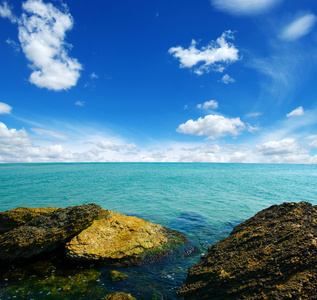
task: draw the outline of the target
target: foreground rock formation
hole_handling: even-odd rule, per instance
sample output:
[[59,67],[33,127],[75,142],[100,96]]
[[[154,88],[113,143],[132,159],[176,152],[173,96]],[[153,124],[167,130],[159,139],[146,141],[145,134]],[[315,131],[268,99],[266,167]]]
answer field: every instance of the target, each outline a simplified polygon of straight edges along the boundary
[[24,225],[33,219],[50,212],[57,210],[59,208],[48,207],[38,208],[20,207],[15,209],[14,209],[0,213],[0,234],[11,230],[17,227]]
[[190,268],[186,280],[179,290],[177,294],[185,299],[227,299],[317,299],[317,208],[306,202],[296,203],[285,203],[279,206],[275,205],[258,213],[250,219],[235,227],[230,236],[222,240],[208,249],[208,253],[202,257],[200,262]]
[[156,259],[164,255],[177,247],[189,243],[183,235],[176,231],[146,221],[136,217],[127,216],[115,212],[105,211],[99,220],[95,220],[91,226],[72,239],[66,246],[67,256],[73,260],[88,261],[101,261],[107,264],[119,266],[127,266],[136,265],[144,261]]
[[[145,261],[156,260],[178,248],[189,243],[183,235],[176,231],[148,222],[136,217],[126,216],[119,213],[101,209],[96,203],[65,208],[46,208],[36,209],[20,208],[1,213],[0,218],[3,222],[3,230],[7,232],[0,234],[0,260],[7,262],[30,258],[44,252],[49,252],[63,245],[66,246],[67,257],[73,260],[88,262],[100,261],[105,264],[120,266],[128,266],[140,264]],[[193,249],[189,245],[187,249]]]
[[13,229],[1,235],[0,236],[0,260],[7,261],[11,261],[24,258],[29,258],[38,254],[51,251],[64,244],[68,240],[85,229],[90,226],[101,210],[101,207],[95,204],[88,204],[79,206],[69,207],[65,209],[61,208],[45,214],[33,219],[24,225]]

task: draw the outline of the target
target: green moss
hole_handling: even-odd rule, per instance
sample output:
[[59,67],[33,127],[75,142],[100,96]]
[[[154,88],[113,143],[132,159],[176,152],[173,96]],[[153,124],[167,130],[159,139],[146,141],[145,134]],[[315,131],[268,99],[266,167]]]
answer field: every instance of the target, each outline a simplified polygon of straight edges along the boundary
[[125,274],[115,270],[111,270],[109,274],[111,281],[116,282],[122,281],[128,277],[129,276]]

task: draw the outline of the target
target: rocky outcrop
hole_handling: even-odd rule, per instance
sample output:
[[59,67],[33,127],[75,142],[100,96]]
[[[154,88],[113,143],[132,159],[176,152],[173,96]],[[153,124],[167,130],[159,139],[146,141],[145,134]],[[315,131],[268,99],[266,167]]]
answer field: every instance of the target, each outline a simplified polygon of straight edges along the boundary
[[165,255],[176,248],[188,243],[187,239],[178,232],[146,221],[136,217],[126,216],[116,212],[104,211],[102,218],[94,221],[92,225],[71,240],[66,246],[67,256],[73,260],[86,261],[100,261],[104,263],[119,266],[127,266],[136,265],[148,260],[154,260]]
[[17,227],[24,225],[33,219],[34,219],[44,214],[49,213],[58,209],[59,208],[51,207],[36,208],[22,207],[18,207],[18,208],[3,212],[0,213],[0,234],[11,230]]
[[131,294],[127,294],[122,292],[117,292],[110,294],[101,299],[102,300],[136,300],[136,298],[134,298]]
[[208,249],[208,253],[202,257],[200,262],[189,269],[187,279],[178,291],[178,295],[187,299],[280,299],[317,299],[317,208],[306,202],[296,203],[287,203],[273,206],[260,212],[250,219],[235,227],[230,236],[217,243]]
[[95,204],[88,204],[79,206],[69,207],[65,209],[61,208],[49,213],[40,216],[30,221],[24,225],[11,230],[1,235],[0,236],[0,260],[9,261],[24,258],[29,258],[35,255],[53,250],[64,244],[73,237],[92,224],[93,221],[97,216],[100,213],[101,207]]

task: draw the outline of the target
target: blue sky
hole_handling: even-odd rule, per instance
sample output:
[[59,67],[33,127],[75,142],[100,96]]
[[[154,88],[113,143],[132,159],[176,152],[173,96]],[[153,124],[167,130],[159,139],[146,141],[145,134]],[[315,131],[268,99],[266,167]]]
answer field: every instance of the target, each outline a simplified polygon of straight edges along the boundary
[[88,1],[0,0],[0,162],[95,162],[114,161],[159,162],[235,162],[258,163],[317,163],[317,23],[317,2],[313,0],[204,0],[200,1],[186,0],[119,1],[103,0]]

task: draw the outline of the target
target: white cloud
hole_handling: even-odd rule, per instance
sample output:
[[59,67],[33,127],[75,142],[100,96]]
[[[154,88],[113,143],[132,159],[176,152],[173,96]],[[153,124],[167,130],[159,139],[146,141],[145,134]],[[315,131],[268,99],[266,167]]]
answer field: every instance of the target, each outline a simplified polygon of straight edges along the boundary
[[15,53],[19,53],[20,52],[20,48],[19,44],[14,41],[10,39],[7,39],[6,42],[9,46],[11,46]]
[[83,101],[77,101],[76,100],[75,105],[78,106],[84,107],[85,106],[85,102]]
[[227,12],[232,14],[241,15],[258,14],[263,13],[270,9],[281,1],[279,0],[211,0],[211,4],[217,9],[221,11]]
[[39,135],[46,135],[51,136],[58,139],[66,139],[67,137],[67,135],[51,130],[47,130],[39,128],[31,128],[31,130],[35,133]]
[[222,36],[205,47],[202,47],[200,50],[196,48],[196,41],[192,40],[190,47],[187,49],[185,49],[181,46],[173,47],[169,49],[169,53],[180,60],[180,68],[191,68],[200,65],[193,70],[196,74],[200,75],[211,70],[221,72],[224,70],[227,65],[236,61],[239,59],[238,53],[238,49],[232,44],[227,41],[227,39],[232,39],[234,38],[233,34],[230,30],[223,33]]
[[257,125],[253,126],[249,124],[247,124],[248,130],[249,132],[253,133],[260,130],[262,128],[258,126]]
[[137,147],[134,143],[122,145],[116,144],[110,141],[104,140],[100,140],[96,145],[102,149],[114,151],[116,151],[118,152],[122,150],[129,150],[129,151],[133,150]]
[[32,144],[30,138],[27,133],[24,129],[19,130],[13,129],[8,129],[4,123],[0,122],[0,143],[1,147],[0,148],[13,147],[17,146],[22,147],[29,146]]
[[39,0],[29,0],[21,5],[24,12],[19,21],[19,38],[23,51],[27,58],[31,63],[30,67],[34,70],[30,77],[29,81],[39,87],[57,91],[68,89],[76,85],[82,68],[81,64],[75,59],[68,56],[68,49],[72,46],[65,42],[65,37],[66,31],[72,29],[73,23],[73,18],[68,12],[64,13],[59,10],[50,3],[46,4]]
[[0,103],[0,114],[11,114],[12,107],[9,105],[5,103],[1,102]]
[[16,23],[17,21],[17,19],[13,14],[7,3],[8,2],[3,2],[3,4],[0,4],[0,17],[4,18],[8,18],[12,23]]
[[93,81],[93,79],[98,79],[99,77],[94,71],[91,75],[90,73],[90,77]]
[[291,112],[286,115],[287,117],[300,116],[304,115],[304,111],[302,106],[301,106],[297,108]]
[[276,155],[280,155],[295,154],[300,152],[299,146],[294,138],[286,138],[279,141],[270,141],[265,143],[261,145],[257,145],[255,148],[255,152],[259,155],[268,156]]
[[222,82],[226,84],[231,83],[229,82],[233,83],[236,81],[227,74],[226,74],[222,77],[221,82]]
[[313,14],[307,14],[305,15],[300,17],[296,19],[296,20],[284,27],[280,35],[281,39],[289,41],[293,41],[298,39],[310,33],[315,24],[317,20],[317,17]]
[[199,118],[197,121],[189,120],[184,124],[182,124],[178,127],[177,132],[186,134],[190,134],[200,136],[204,135],[208,136],[213,139],[223,136],[229,135],[238,135],[245,127],[244,123],[238,118],[226,118],[222,116],[218,115],[208,115],[203,118]]
[[308,142],[309,147],[313,148],[317,148],[317,139],[315,140],[314,140],[309,143]]
[[198,103],[197,108],[202,109],[208,110],[209,108],[216,109],[218,108],[218,102],[214,100],[209,100],[211,101],[207,101],[202,104],[199,104]]
[[260,112],[253,112],[246,114],[246,116],[244,117],[248,118],[257,117],[262,115],[262,113]]

